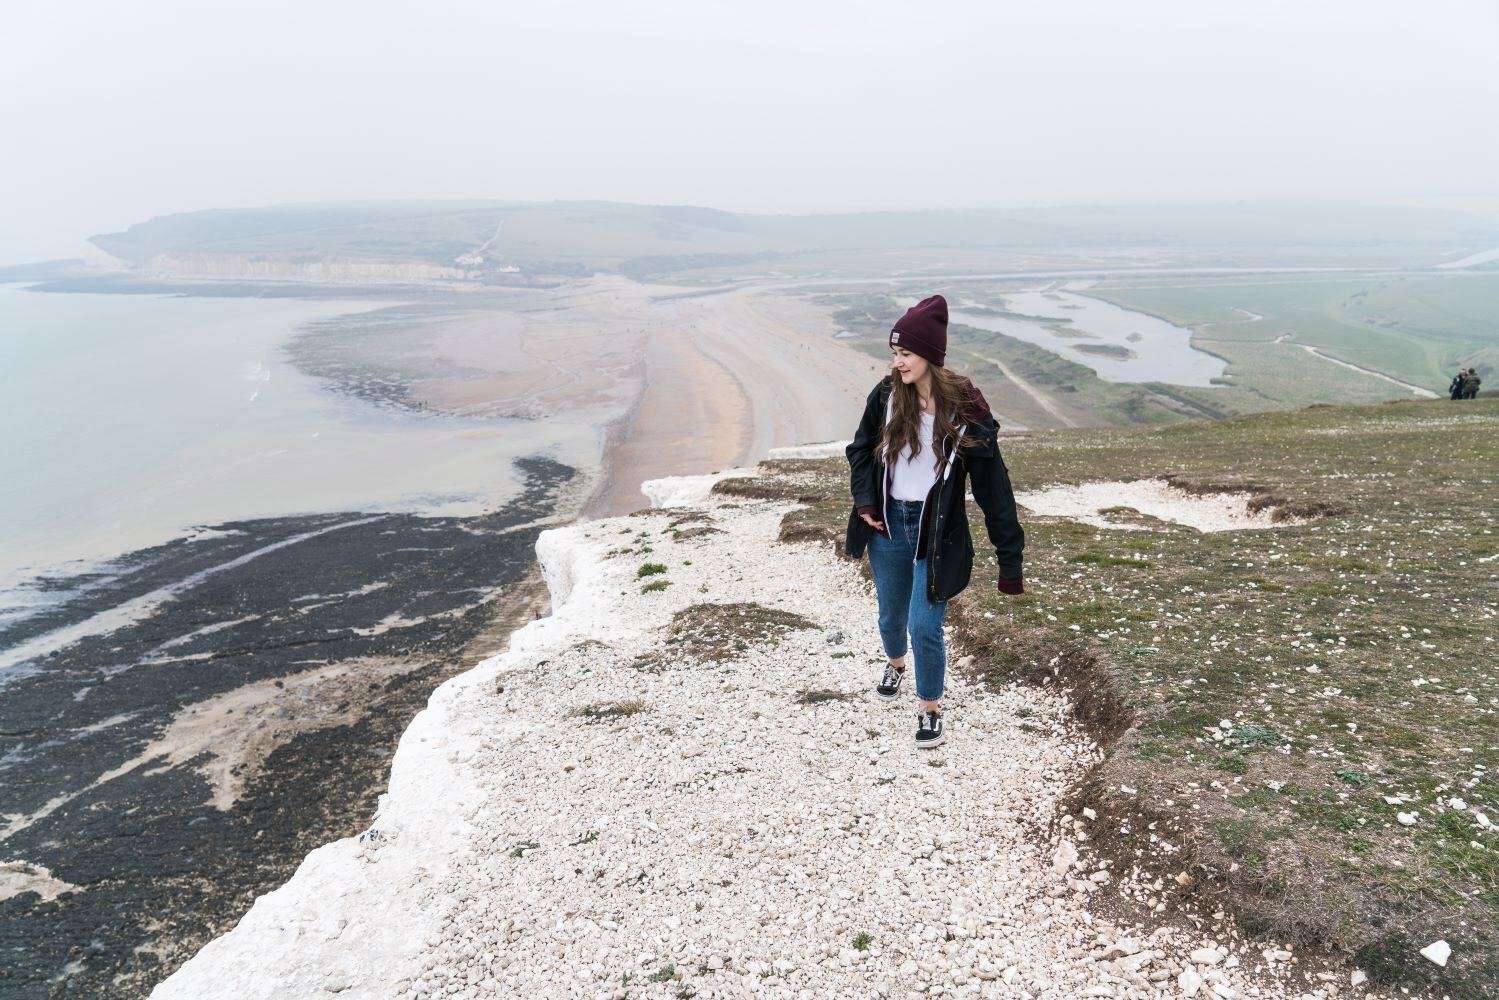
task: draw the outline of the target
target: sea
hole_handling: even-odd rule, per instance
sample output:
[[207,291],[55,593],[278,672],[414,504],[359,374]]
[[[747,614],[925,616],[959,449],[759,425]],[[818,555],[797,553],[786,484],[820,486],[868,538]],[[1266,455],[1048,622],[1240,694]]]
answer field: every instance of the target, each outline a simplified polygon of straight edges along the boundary
[[599,431],[587,425],[510,419],[473,419],[418,412],[349,396],[296,369],[282,349],[309,322],[388,306],[368,300],[196,297],[186,295],[53,293],[0,284],[0,418],[5,429],[0,461],[0,628],[66,596],[38,582],[104,568],[117,555],[199,532],[222,521],[334,511],[397,511],[449,516],[482,514],[513,500],[522,480],[512,463],[521,455],[542,454],[576,469],[597,458]]

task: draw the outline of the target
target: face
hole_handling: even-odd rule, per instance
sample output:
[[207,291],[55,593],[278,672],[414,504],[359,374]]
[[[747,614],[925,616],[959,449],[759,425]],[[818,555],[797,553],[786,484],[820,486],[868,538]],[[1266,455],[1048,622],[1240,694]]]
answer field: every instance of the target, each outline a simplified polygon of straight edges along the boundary
[[917,383],[927,372],[930,363],[924,358],[898,346],[892,346],[892,370],[903,383],[908,384]]

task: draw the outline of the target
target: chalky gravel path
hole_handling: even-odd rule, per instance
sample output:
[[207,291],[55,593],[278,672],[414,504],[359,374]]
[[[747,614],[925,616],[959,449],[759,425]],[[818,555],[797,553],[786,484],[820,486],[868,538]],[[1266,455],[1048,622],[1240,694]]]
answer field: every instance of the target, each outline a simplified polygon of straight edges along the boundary
[[[403,738],[379,812],[367,834],[316,850],[287,885],[260,899],[235,930],[212,943],[157,990],[156,997],[752,997],[859,998],[920,995],[1030,998],[1295,995],[1254,951],[1173,928],[1135,936],[1088,911],[1088,895],[1120,891],[1116,877],[1085,862],[1051,830],[1059,799],[1099,752],[1070,728],[1060,699],[1026,686],[984,691],[949,670],[949,744],[933,752],[914,749],[914,692],[891,704],[871,695],[881,661],[873,590],[852,564],[832,558],[825,545],[776,541],[788,504],[707,495],[684,507],[583,523],[545,532],[537,545],[555,611],[515,633],[510,648],[442,686]],[[702,603],[752,602],[805,616],[816,625],[748,644],[723,662],[691,659],[666,640],[674,613]],[[1086,839],[1085,819],[1062,827],[1069,838]],[[645,561],[664,564],[664,574],[636,576]]]

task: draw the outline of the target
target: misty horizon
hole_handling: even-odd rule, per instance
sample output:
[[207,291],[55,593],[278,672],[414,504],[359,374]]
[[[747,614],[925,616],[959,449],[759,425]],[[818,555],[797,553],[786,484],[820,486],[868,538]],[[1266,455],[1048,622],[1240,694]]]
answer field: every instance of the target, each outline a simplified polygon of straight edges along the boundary
[[1,166],[0,264],[76,256],[85,239],[168,213],[351,200],[486,199],[697,205],[760,215],[1054,206],[1287,202],[1499,202],[1499,81],[1488,67],[1499,32],[1499,10],[1476,0],[1450,0],[1416,11],[1399,4],[1227,3],[1208,12],[1177,0],[1132,5],[1127,16],[1106,4],[1071,2],[1034,10],[950,2],[915,8],[891,2],[804,6],[659,3],[627,13],[589,2],[513,11],[455,2],[409,15],[401,5],[326,5],[310,11],[275,3],[209,13],[181,2],[77,13],[30,1],[0,7],[0,123],[14,152]]

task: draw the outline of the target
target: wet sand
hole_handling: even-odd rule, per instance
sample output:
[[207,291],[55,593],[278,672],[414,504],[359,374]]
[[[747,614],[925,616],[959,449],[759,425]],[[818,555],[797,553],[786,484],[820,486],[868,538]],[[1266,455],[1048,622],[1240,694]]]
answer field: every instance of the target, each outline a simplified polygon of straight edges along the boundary
[[638,484],[649,479],[744,466],[766,456],[771,448],[851,437],[869,391],[886,367],[832,337],[838,330],[826,313],[805,302],[750,290],[711,296],[656,299],[648,303],[651,335],[644,357],[645,371],[638,405],[618,423],[618,446],[609,452],[605,487],[585,512],[590,516],[610,516],[646,506]]
[[776,447],[850,437],[870,386],[885,372],[885,365],[833,338],[838,329],[825,309],[771,286],[707,295],[684,294],[695,290],[642,284],[622,278],[600,276],[560,288],[514,295],[459,297],[439,305],[402,306],[321,326],[292,346],[299,366],[358,396],[423,411],[474,417],[509,417],[590,424],[599,434],[599,466],[584,516],[607,516],[644,507],[638,486],[643,480],[750,464]]

